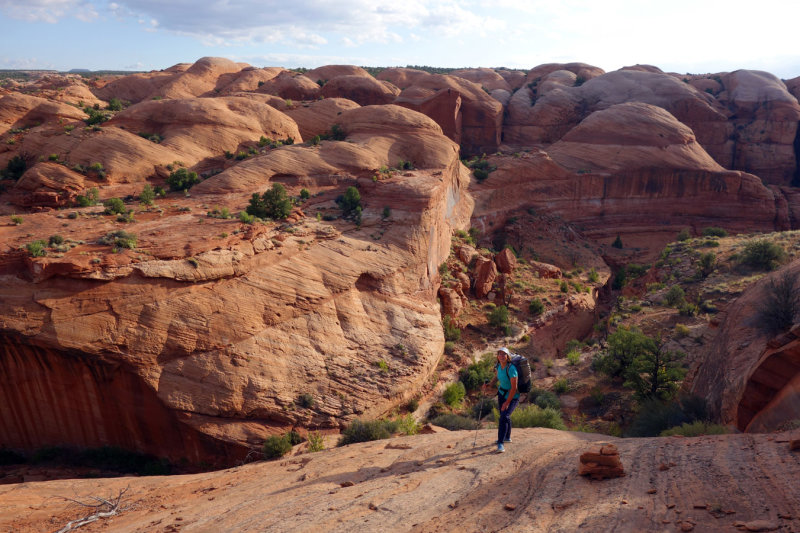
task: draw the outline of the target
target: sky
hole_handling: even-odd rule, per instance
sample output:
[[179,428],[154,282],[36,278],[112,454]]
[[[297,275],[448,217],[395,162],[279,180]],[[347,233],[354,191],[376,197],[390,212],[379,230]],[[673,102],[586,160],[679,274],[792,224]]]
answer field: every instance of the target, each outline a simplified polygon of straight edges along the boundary
[[702,73],[748,69],[765,70],[785,79],[800,76],[800,49],[795,38],[800,2],[794,0],[495,0],[69,0],[0,0],[0,69],[26,69],[157,70],[209,56],[224,57],[256,66],[313,67],[329,64],[376,66],[504,67],[528,69],[544,63],[585,62],[609,71],[633,64],[651,64],[669,72]]

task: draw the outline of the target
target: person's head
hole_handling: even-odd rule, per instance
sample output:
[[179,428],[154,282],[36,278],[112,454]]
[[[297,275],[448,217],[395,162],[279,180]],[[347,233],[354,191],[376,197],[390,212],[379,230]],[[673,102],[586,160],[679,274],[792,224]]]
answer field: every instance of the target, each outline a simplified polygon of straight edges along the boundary
[[498,362],[505,363],[510,357],[510,352],[506,347],[502,347],[497,350],[496,355]]

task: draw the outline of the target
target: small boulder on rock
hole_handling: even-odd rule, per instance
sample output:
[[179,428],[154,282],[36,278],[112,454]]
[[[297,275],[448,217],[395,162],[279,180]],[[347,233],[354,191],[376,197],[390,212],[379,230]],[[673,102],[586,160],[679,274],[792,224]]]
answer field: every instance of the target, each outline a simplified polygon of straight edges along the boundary
[[517,260],[515,256],[511,250],[507,248],[497,254],[494,259],[498,269],[502,273],[507,274],[511,273],[516,266]]
[[475,295],[479,298],[485,297],[491,290],[498,273],[495,263],[490,259],[482,256],[477,259],[475,267]]
[[553,265],[545,263],[535,261],[531,261],[530,263],[532,271],[538,273],[540,278],[551,279],[558,279],[562,277],[561,269]]

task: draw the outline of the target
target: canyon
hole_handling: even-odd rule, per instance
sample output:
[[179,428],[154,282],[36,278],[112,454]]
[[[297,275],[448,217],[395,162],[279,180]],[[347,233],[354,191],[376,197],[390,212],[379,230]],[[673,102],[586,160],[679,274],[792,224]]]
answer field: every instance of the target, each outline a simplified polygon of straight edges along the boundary
[[[568,340],[590,336],[611,296],[614,274],[630,263],[653,263],[681,230],[699,238],[708,226],[751,235],[799,230],[800,82],[750,70],[700,75],[666,73],[654,66],[638,65],[610,72],[582,63],[540,65],[528,71],[465,69],[439,74],[408,68],[365,69],[341,64],[300,71],[255,67],[221,58],[205,58],[159,71],[119,76],[46,75],[24,82],[5,80],[0,86],[0,218],[0,447],[29,452],[46,446],[118,447],[196,466],[227,467],[241,463],[269,437],[291,431],[335,434],[357,419],[375,419],[440,394],[447,373],[442,315],[487,337],[471,309],[489,303],[528,308],[514,288],[511,244],[538,278],[566,282],[565,274],[581,265],[585,293],[551,294],[541,318],[518,320],[505,337],[472,346],[470,356],[529,337],[536,356],[562,357]],[[706,399],[715,419],[745,434],[697,439],[615,440],[630,476],[614,488],[632,504],[616,517],[652,529],[657,519],[679,524],[685,519],[653,505],[641,492],[657,462],[675,462],[675,480],[655,485],[659,493],[693,473],[687,454],[697,451],[722,470],[739,461],[756,462],[774,487],[747,487],[741,472],[733,476],[742,501],[716,498],[738,508],[759,490],[780,491],[796,473],[797,456],[774,446],[788,437],[763,435],[800,419],[800,332],[797,325],[779,335],[767,334],[752,324],[771,277],[755,277],[704,330],[706,340],[683,388]],[[498,477],[467,452],[467,437],[457,433],[416,436],[407,457],[384,443],[361,445],[360,454],[392,454],[429,493],[470,476],[478,492],[507,475],[516,489],[536,493],[532,478],[552,485],[583,448],[604,437],[529,429],[532,443],[519,450],[515,470]],[[580,497],[542,509],[493,510],[465,493],[445,513],[464,521],[475,511],[484,523],[518,527],[523,514],[547,520],[540,529],[599,524],[598,500],[567,478]],[[308,462],[285,461],[199,475],[179,488],[187,494],[266,475],[284,491]],[[277,183],[296,201],[286,218],[254,222],[245,215],[250,201]],[[339,479],[326,471],[351,452],[346,447],[313,460],[310,477],[332,477],[293,495],[298,506]],[[262,515],[210,524],[175,502],[175,509],[199,530],[258,528]],[[675,503],[685,507],[715,490],[713,475],[703,470]],[[145,185],[165,189],[179,170],[197,175],[197,184],[140,201]],[[338,504],[336,495],[323,501],[343,512],[329,514],[338,529],[371,513]],[[445,445],[463,454],[440,476],[431,462]],[[0,492],[15,514],[30,496],[26,487]],[[751,506],[725,522],[782,518]],[[133,487],[153,505],[161,496],[157,484],[138,479]],[[352,188],[361,196],[356,217],[342,212],[343,196]],[[149,517],[133,512],[120,531],[147,530]],[[231,489],[213,505],[243,505],[244,489]],[[418,531],[447,529],[443,518],[419,517]],[[800,514],[800,504],[785,491],[782,514]],[[370,489],[373,496],[406,508],[397,494]],[[717,518],[705,511],[693,513],[697,526],[710,527]],[[100,202],[120,198],[125,210],[112,214]],[[477,241],[472,248],[453,238],[473,229]],[[561,521],[567,505],[579,510],[570,526]],[[780,272],[797,273],[800,266],[791,256]],[[586,282],[588,269],[601,273],[599,281]],[[43,502],[32,520],[53,511]],[[35,241],[44,241],[45,254],[33,253]],[[103,491],[123,487],[116,481],[103,484]],[[426,402],[411,414],[424,418]],[[89,481],[73,486],[98,491]]]

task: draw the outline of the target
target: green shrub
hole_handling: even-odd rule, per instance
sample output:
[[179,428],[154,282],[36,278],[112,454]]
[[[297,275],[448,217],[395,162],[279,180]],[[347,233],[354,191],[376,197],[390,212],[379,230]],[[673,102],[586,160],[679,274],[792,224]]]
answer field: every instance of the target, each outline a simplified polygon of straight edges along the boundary
[[690,334],[690,330],[686,325],[682,324],[676,324],[674,329],[676,337],[680,338],[684,338]]
[[415,412],[419,407],[419,397],[415,396],[408,401],[406,405],[406,409],[411,412]]
[[488,178],[489,176],[489,172],[485,170],[481,169],[473,169],[473,174],[478,181],[481,182]]
[[23,217],[16,215],[12,215],[10,218],[12,224],[17,225],[21,225],[23,222]]
[[664,299],[663,303],[667,306],[672,307],[678,307],[685,304],[685,293],[683,289],[678,285],[673,285],[667,292]]
[[124,202],[119,198],[109,198],[103,202],[105,209],[104,214],[125,214],[126,210]]
[[471,364],[460,372],[460,380],[464,385],[467,390],[471,391],[479,389],[483,383],[490,381],[495,375],[495,367],[496,361],[495,356],[491,353],[487,353],[477,362]]
[[147,205],[152,205],[155,198],[155,193],[153,189],[150,184],[146,184],[140,194],[139,199],[142,204]]
[[489,313],[487,317],[490,325],[497,328],[503,328],[508,325],[509,319],[508,308],[503,305],[493,308]]
[[658,436],[664,430],[699,420],[708,420],[708,414],[705,399],[689,396],[676,401],[665,402],[652,398],[639,404],[638,412],[628,431],[628,436],[639,437],[649,437]]
[[317,452],[321,451],[325,449],[323,436],[318,432],[308,432],[308,448],[309,452]]
[[445,315],[443,322],[443,327],[445,339],[446,341],[453,342],[459,341],[461,337],[461,331],[449,315]]
[[555,393],[560,395],[566,393],[569,389],[569,381],[565,376],[556,380],[553,384],[553,389]]
[[331,128],[329,135],[328,135],[332,140],[341,141],[345,140],[346,136],[346,133],[340,124],[334,124]]
[[26,245],[26,248],[29,254],[33,257],[42,257],[46,255],[47,242],[43,240],[36,240]]
[[304,200],[306,200],[310,198],[310,192],[308,189],[304,188],[300,190],[300,198]]
[[108,232],[105,236],[100,238],[98,242],[100,244],[113,246],[116,248],[125,248],[132,249],[136,247],[137,239],[136,235],[126,232],[122,230],[112,232]]
[[313,396],[309,393],[302,393],[298,399],[298,403],[301,407],[306,408],[312,408],[314,405],[314,400]]
[[620,234],[619,236],[618,234],[616,238],[613,242],[611,246],[618,249],[623,249],[623,245]]
[[443,393],[443,399],[445,403],[451,407],[459,407],[466,394],[465,385],[460,381],[450,384],[446,387]]
[[[516,409],[511,415],[512,426],[519,428],[541,427],[562,430],[567,430],[566,426],[562,418],[560,411],[549,407],[543,409],[536,405],[525,405]],[[494,419],[499,420],[499,411]]]
[[124,108],[123,107],[121,100],[115,97],[110,99],[108,105],[106,109],[112,111],[120,111]]
[[785,252],[781,246],[767,240],[749,241],[745,246],[744,250],[740,255],[740,262],[753,268],[764,270],[772,270],[778,266],[781,261],[785,258]]
[[246,210],[248,214],[252,215],[259,218],[269,218],[279,220],[287,218],[291,212],[292,204],[282,184],[274,183],[271,189],[267,190],[260,197],[257,192],[252,195],[250,202]]
[[420,427],[413,415],[409,413],[407,415],[398,417],[395,421],[397,424],[397,431],[406,435],[416,435],[419,431]]
[[49,237],[48,241],[48,245],[51,246],[57,246],[63,244],[64,240],[63,236],[59,235],[56,234]]
[[593,283],[597,283],[599,280],[599,275],[595,268],[594,267],[589,271],[588,276],[588,280]]
[[678,234],[676,238],[677,241],[685,241],[692,237],[691,236],[690,233],[688,229],[682,229]]
[[660,436],[664,437],[671,436],[695,437],[705,435],[720,435],[730,433],[726,426],[711,423],[706,421],[697,420],[690,423],[684,423],[680,426],[676,426],[661,432]]
[[191,172],[184,168],[179,168],[177,171],[171,172],[166,181],[171,191],[176,191],[183,190],[185,191],[189,189],[194,185],[200,182],[200,178],[196,172]]
[[92,187],[85,195],[78,195],[76,199],[79,206],[82,207],[87,207],[96,205],[99,199],[99,192],[96,187]]
[[262,448],[265,459],[273,459],[282,457],[291,451],[292,445],[289,435],[285,434],[286,435],[273,435],[268,437],[264,443],[263,448]]
[[712,237],[725,237],[729,234],[725,229],[717,227],[705,227],[702,232],[703,236]]
[[241,222],[247,224],[252,224],[255,220],[255,216],[251,215],[244,211],[243,211],[241,212],[240,212],[238,217],[240,221]]
[[529,305],[529,309],[530,313],[536,316],[542,314],[545,308],[544,303],[539,298],[535,298],[530,301]]
[[343,432],[338,442],[338,446],[342,446],[354,443],[371,441],[389,438],[398,428],[398,423],[395,421],[378,419],[380,420],[363,421],[356,418]]
[[468,417],[451,413],[445,413],[437,416],[430,421],[433,425],[445,428],[451,431],[464,430],[472,430],[477,428],[477,420],[473,418]]
[[573,350],[568,352],[566,357],[568,362],[571,366],[575,366],[576,365],[580,362],[580,358],[581,356],[580,352],[576,350]]
[[362,210],[360,193],[356,187],[349,186],[342,198],[338,202],[343,212],[344,218],[351,218],[359,222],[360,222]]
[[698,271],[701,277],[705,278],[712,273],[716,265],[716,255],[712,252],[708,252],[701,255],[698,264]]
[[5,179],[18,180],[24,173],[27,167],[26,159],[18,155],[11,158],[8,162],[5,170],[0,173],[0,177]]
[[530,402],[538,406],[543,409],[548,408],[559,410],[561,406],[560,400],[557,395],[548,390],[533,388],[528,396]]
[[787,330],[794,324],[800,310],[800,286],[797,276],[785,271],[781,276],[770,279],[765,291],[765,296],[760,306],[757,316],[759,326],[764,330],[773,334]]

